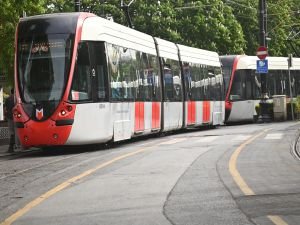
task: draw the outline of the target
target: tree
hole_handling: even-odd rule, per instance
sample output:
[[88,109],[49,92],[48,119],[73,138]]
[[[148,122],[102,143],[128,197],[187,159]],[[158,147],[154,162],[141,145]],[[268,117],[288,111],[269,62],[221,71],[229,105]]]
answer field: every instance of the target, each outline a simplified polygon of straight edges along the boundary
[[39,0],[25,0],[21,1],[15,0],[1,0],[0,3],[0,44],[1,48],[0,53],[0,71],[7,75],[9,85],[13,85],[14,67],[14,49],[15,29],[20,17],[24,14],[31,15],[39,14],[44,12],[43,1]]
[[[299,0],[267,0],[267,31],[266,35],[268,39],[267,43],[269,51],[269,55],[274,56],[286,56],[289,49],[288,43],[287,41],[291,28],[295,22],[293,12],[297,12],[297,8],[299,8]],[[223,2],[228,5],[232,7],[234,16],[237,18],[242,27],[246,42],[246,46],[245,53],[249,55],[254,55],[259,44],[259,15],[258,6],[259,0],[224,0]]]
[[289,31],[291,27],[292,23],[291,12],[290,14],[291,8],[291,1],[287,0],[283,1],[269,0],[268,9],[268,24],[267,37],[271,39],[268,43],[269,55],[274,56],[288,56],[288,49],[287,42]]
[[246,45],[244,49],[245,54],[251,55],[255,54],[256,50],[259,45],[259,41],[258,37],[259,33],[258,12],[258,0],[246,0],[242,1],[230,0],[225,0],[224,3],[228,6],[232,8],[232,13],[240,25],[241,26],[245,41],[246,41]]
[[178,8],[178,14],[177,18],[179,22],[178,31],[182,36],[184,44],[219,52],[219,54],[239,54],[244,52],[245,44],[242,29],[241,27],[232,14],[232,9],[219,0],[208,1],[204,0],[199,0],[187,5]]
[[133,17],[134,24],[136,29],[147,34],[164,39],[171,41],[177,42],[181,41],[181,37],[177,30],[178,23],[176,16],[176,11],[174,5],[171,1],[154,1],[146,0],[148,1],[137,0],[133,6],[134,18]]
[[297,57],[300,57],[300,0],[292,0],[291,5],[291,9],[290,14],[291,12],[292,23],[290,28],[289,31],[287,43],[288,47],[288,51]]

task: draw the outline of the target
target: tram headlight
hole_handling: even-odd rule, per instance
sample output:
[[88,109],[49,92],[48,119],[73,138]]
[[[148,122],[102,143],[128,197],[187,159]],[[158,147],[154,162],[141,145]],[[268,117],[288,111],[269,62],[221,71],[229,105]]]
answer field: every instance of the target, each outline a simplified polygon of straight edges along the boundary
[[22,117],[21,113],[17,110],[14,110],[13,113],[14,116],[19,119],[20,118]]
[[69,120],[74,118],[74,114],[75,112],[76,106],[70,105],[69,103],[63,102],[63,103],[59,105],[59,107],[55,113],[52,117],[52,120],[56,121],[61,120]]

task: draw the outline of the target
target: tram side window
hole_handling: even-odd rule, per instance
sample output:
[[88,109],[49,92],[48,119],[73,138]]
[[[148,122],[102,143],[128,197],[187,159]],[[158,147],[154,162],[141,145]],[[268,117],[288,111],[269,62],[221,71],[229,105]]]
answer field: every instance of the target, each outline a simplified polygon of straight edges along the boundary
[[259,99],[260,97],[261,89],[261,85],[260,76],[258,73],[257,75],[255,70],[251,70],[252,87],[252,94],[254,99]]
[[201,78],[200,69],[200,65],[198,64],[193,63],[191,69],[191,100],[197,101],[198,100],[199,100],[201,93]]
[[297,96],[295,86],[296,84],[294,76],[294,72],[293,74],[294,71],[290,71],[291,86],[292,92],[293,97],[296,97]]
[[216,100],[216,91],[215,93],[216,87],[216,82],[214,68],[210,66],[208,68],[208,72],[209,88],[209,100]]
[[104,43],[95,43],[93,47],[94,47],[95,51],[95,60],[97,79],[97,98],[101,100],[106,100],[108,96],[107,95],[107,79],[106,64],[106,60]]
[[223,66],[223,70],[224,80],[225,90],[227,94],[227,92],[229,87],[230,79],[232,72],[232,67],[230,66]]
[[234,101],[237,100],[243,100],[244,98],[244,93],[243,95],[244,88],[244,84],[242,74],[240,70],[237,70],[235,73],[234,77],[230,94],[230,100]]
[[207,66],[203,65],[200,66],[201,76],[201,87],[200,85],[201,89],[201,95],[200,100],[210,100],[209,88],[210,84],[210,79],[208,75],[208,70]]
[[188,100],[190,100],[192,94],[191,90],[192,92],[191,86],[192,80],[191,76],[192,76],[191,68],[188,62],[184,62],[183,65],[183,72],[185,87],[186,91],[185,94],[185,98]]
[[[260,81],[256,79],[254,72],[253,74],[251,70],[237,70],[234,75],[233,81],[230,94],[230,100],[234,101],[243,100],[248,100],[253,99],[254,95],[257,95],[258,88],[259,82]],[[252,82],[254,80],[255,84]]]
[[139,60],[137,56],[137,51],[135,50],[130,50],[131,58],[131,64],[130,71],[131,79],[130,84],[132,91],[132,99],[137,99],[138,95],[138,76]]
[[283,85],[282,81],[281,74],[274,70],[269,70],[267,76],[268,95],[270,96],[283,94]]
[[174,93],[175,91],[174,96],[175,97],[174,100],[177,101],[181,101],[182,99],[182,85],[181,76],[181,72],[180,68],[179,63],[178,61],[172,60],[172,65],[173,75]]
[[164,87],[165,99],[170,101],[174,99],[173,84],[173,76],[170,64],[164,64],[163,73],[164,71]]
[[110,77],[111,95],[111,99],[114,101],[119,101],[123,99],[122,96],[122,81],[119,66],[120,58],[120,54],[119,47],[115,45],[109,44],[107,44],[108,62],[108,69]]
[[164,88],[165,100],[170,101],[180,101],[182,97],[182,93],[181,76],[178,61],[173,60],[169,59],[163,59],[164,63],[164,69],[163,67],[164,77]]
[[141,101],[151,101],[152,99],[152,92],[153,92],[152,88],[151,69],[149,63],[148,55],[146,53],[138,52],[137,51],[138,65],[139,65],[138,68],[138,99]]
[[216,84],[214,85],[215,89],[214,91],[215,99],[215,100],[220,101],[224,99],[224,94],[223,77],[221,71],[221,69],[217,67],[215,67],[214,70],[215,76],[215,80]]
[[160,79],[160,73],[159,66],[158,57],[154,55],[148,55],[149,66],[148,81],[149,79],[152,86],[152,100],[155,101],[159,101],[161,100]]
[[300,70],[295,70],[291,71],[291,78],[293,85],[294,83],[293,88],[294,86],[293,92],[294,90],[293,94],[295,94],[292,96],[300,96]]
[[252,87],[252,83],[251,70],[244,70],[243,73],[244,71],[245,81],[245,99],[249,100],[253,99]]
[[136,79],[135,69],[133,68],[131,50],[127,48],[122,47],[118,47],[120,48],[120,60],[119,67],[121,78],[122,83],[121,83],[123,98],[125,100],[133,100],[135,96],[135,89],[134,82]]
[[91,71],[90,67],[89,52],[88,44],[87,42],[83,42],[79,44],[77,52],[77,57],[73,79],[71,91],[71,100],[76,101],[87,100],[91,100],[92,96],[91,95],[91,81],[90,77]]
[[282,70],[280,71],[282,75],[281,74],[282,80],[282,84],[284,85],[284,89],[283,94],[284,94],[290,97],[291,96],[290,93],[289,84],[288,71],[286,70]]

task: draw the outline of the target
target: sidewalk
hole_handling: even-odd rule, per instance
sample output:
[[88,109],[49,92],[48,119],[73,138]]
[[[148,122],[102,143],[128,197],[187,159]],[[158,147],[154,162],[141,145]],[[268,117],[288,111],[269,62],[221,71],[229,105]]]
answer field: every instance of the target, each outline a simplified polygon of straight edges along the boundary
[[22,152],[21,148],[17,148],[13,151],[15,152],[10,153],[12,152],[7,152],[9,147],[10,146],[6,144],[4,145],[0,145],[0,157],[12,155],[16,154],[20,152]]
[[7,123],[6,121],[0,121],[0,157],[7,156],[15,154],[19,152],[21,152],[21,148],[18,148],[14,150],[16,151],[12,153],[8,152],[7,153],[9,146],[9,134],[8,130]]

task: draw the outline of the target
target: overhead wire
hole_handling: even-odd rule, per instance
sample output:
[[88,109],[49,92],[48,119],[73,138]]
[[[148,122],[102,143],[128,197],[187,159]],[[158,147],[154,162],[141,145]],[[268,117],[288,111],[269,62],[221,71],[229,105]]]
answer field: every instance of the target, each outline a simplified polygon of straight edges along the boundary
[[257,11],[257,9],[247,5],[243,4],[240,4],[245,2],[237,1],[239,2],[232,0],[227,0],[223,3],[227,4],[225,3],[231,3],[242,7],[256,11]]

